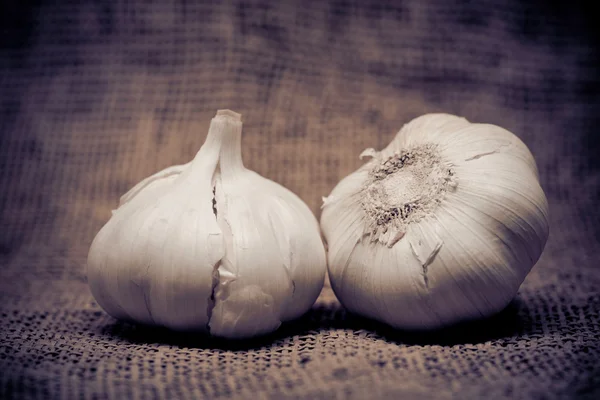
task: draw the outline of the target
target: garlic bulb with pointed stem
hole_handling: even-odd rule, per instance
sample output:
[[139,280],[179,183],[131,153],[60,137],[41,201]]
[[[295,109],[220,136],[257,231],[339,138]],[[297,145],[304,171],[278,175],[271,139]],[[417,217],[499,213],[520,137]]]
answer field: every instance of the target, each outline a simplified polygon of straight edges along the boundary
[[508,305],[530,270],[540,257],[549,234],[547,199],[540,185],[535,161],[525,144],[510,132],[495,125],[470,123],[466,119],[446,114],[426,114],[406,124],[387,147],[379,152],[368,148],[360,156],[371,158],[362,167],[342,180],[324,200],[321,225],[328,247],[328,269],[333,290],[343,305],[351,311],[402,329],[426,329],[491,315]]
[[89,252],[87,270],[89,285],[93,295],[102,308],[114,317],[181,330],[205,330],[216,336],[235,338],[249,337],[274,331],[284,321],[298,317],[311,307],[322,288],[326,266],[326,256],[317,220],[303,201],[287,189],[245,168],[241,156],[241,136],[242,124],[240,115],[228,110],[220,110],[212,120],[206,141],[193,160],[187,164],[170,167],[142,181],[122,197],[118,208],[93,241]]

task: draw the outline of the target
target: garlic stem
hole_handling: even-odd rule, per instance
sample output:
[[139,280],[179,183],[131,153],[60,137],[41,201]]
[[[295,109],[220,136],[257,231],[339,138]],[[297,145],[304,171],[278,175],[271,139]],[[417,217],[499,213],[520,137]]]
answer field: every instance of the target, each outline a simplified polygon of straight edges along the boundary
[[229,110],[219,110],[214,118],[212,118],[206,140],[192,161],[190,166],[182,175],[187,176],[202,177],[202,179],[208,179],[212,180],[213,175],[219,161],[219,157],[224,137],[226,132],[232,129],[229,119],[236,118],[240,121],[240,115]]
[[221,176],[226,180],[230,178],[234,178],[241,171],[245,170],[242,159],[241,150],[241,138],[242,128],[241,115],[229,110],[219,110],[215,119],[219,118],[222,122],[221,128],[222,142],[220,157],[219,161]]

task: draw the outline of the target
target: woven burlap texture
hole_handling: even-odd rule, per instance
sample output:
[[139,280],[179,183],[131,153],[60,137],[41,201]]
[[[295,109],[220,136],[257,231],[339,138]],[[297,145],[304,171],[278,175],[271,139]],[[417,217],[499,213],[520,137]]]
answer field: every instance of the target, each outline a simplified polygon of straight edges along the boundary
[[[174,2],[168,1],[40,2],[27,11],[22,2],[8,1],[2,7],[3,45],[0,54],[0,303],[0,398],[151,398],[356,399],[379,398],[600,398],[600,288],[597,203],[600,198],[600,174],[593,140],[600,113],[600,80],[596,74],[599,61],[589,12],[577,1],[557,3],[505,1],[458,2],[432,1],[372,2],[364,1],[307,1]],[[124,192],[141,179],[165,167],[189,161],[205,139],[210,119],[222,107],[244,114],[243,156],[246,166],[296,192],[319,216],[321,199],[343,177],[361,165],[358,155],[365,147],[383,148],[406,121],[426,112],[450,112],[474,121],[497,124],[515,133],[532,149],[551,208],[551,235],[544,254],[509,307],[494,318],[428,334],[401,333],[345,313],[327,286],[316,305],[304,318],[263,339],[235,344],[120,323],[105,314],[95,303],[85,282],[85,262],[90,243]]]

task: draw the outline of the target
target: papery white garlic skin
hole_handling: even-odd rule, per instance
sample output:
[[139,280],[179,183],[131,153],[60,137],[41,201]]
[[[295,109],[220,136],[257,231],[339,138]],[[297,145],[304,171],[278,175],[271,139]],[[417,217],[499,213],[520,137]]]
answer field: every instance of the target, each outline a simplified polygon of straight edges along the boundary
[[494,314],[508,305],[529,272],[541,255],[549,234],[548,203],[540,185],[536,163],[527,146],[512,133],[495,125],[470,123],[466,119],[447,114],[426,114],[405,125],[381,153],[369,148],[360,157],[371,157],[362,167],[342,180],[324,200],[321,227],[328,245],[328,268],[332,287],[340,302],[351,311],[386,323],[399,329],[430,329]]
[[317,220],[303,201],[286,188],[244,168],[241,157],[241,115],[228,110],[220,110],[212,121],[206,141],[191,163],[171,167],[143,180],[122,197],[118,208],[93,241],[88,257],[87,270],[88,282],[94,297],[101,307],[114,317],[181,330],[209,331],[212,335],[231,338],[244,338],[268,333],[278,328],[281,322],[293,319],[308,311],[318,296],[323,285],[326,263],[326,256]]

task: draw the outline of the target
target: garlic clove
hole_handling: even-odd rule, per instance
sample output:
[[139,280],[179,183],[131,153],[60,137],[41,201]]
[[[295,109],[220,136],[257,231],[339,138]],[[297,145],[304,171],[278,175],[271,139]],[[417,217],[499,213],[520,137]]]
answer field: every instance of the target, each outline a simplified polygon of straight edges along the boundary
[[[342,304],[351,311],[372,318],[385,320],[393,316],[400,315],[407,321],[414,321],[421,322],[430,316],[425,299],[425,289],[420,271],[420,266],[414,258],[410,257],[410,252],[407,240],[402,240],[392,249],[379,246],[376,242],[361,241],[355,245],[345,258],[346,262],[341,270],[330,272],[330,276],[336,277],[331,280],[333,290],[338,298],[344,299]],[[402,308],[398,310],[398,304],[402,304]],[[377,268],[372,267],[377,264]],[[402,268],[397,267],[402,264]]]
[[442,141],[448,143],[452,143],[456,132],[471,125],[465,118],[442,113],[427,114],[416,118],[403,126],[396,136],[385,149],[381,151],[383,157],[390,157],[394,152],[398,152],[404,149],[427,143]]
[[[365,226],[362,209],[358,198],[359,194],[358,188],[362,186],[366,177],[359,172],[344,178],[334,189],[324,202],[321,220],[321,227],[328,240],[328,249],[327,256],[329,273],[335,275],[342,274],[350,256],[350,252],[361,240],[365,233]],[[336,285],[335,281],[331,281],[332,286]]]
[[450,323],[457,319],[470,319],[488,315],[504,308],[515,294],[524,277],[522,273],[511,267],[510,250],[503,245],[496,232],[481,224],[480,214],[474,219],[463,212],[463,208],[442,207],[436,214],[437,223],[436,227],[442,242],[442,248],[426,270],[430,302],[435,310],[439,310],[442,324]]
[[278,194],[272,198],[273,204],[273,210],[279,210],[269,215],[270,225],[276,237],[279,251],[283,258],[285,268],[289,271],[293,286],[292,295],[283,310],[282,321],[288,321],[299,317],[310,308],[319,295],[324,281],[326,267],[316,272],[312,270],[311,265],[326,265],[326,256],[321,235],[306,235],[306,232],[321,232],[318,222],[306,204],[296,195],[284,187],[272,181],[265,181],[272,192]]
[[109,288],[114,282],[115,269],[107,267],[109,253],[102,250],[111,247],[114,240],[113,231],[105,226],[99,232],[94,239],[88,255],[86,266],[86,273],[88,284],[97,303],[109,314],[117,319],[130,320],[131,318],[127,312],[121,307],[119,298],[111,293]]
[[521,164],[524,171],[533,172],[537,180],[539,176],[535,161],[527,146],[517,137],[508,131],[500,127],[488,124],[471,124],[470,126],[456,131],[451,142],[446,142],[441,146],[441,150],[451,163],[458,165],[463,165],[467,162],[478,160],[484,157],[495,156],[494,158],[501,161],[510,159]]
[[[217,193],[223,193],[223,201],[217,196],[218,212],[217,217],[225,231],[226,253],[218,269],[221,278],[215,290],[215,305],[210,323],[210,331],[215,335],[229,337],[237,335],[252,336],[275,330],[281,323],[280,317],[285,303],[292,295],[292,282],[288,270],[284,264],[283,255],[278,251],[276,235],[269,223],[267,206],[260,203],[261,197],[252,194],[244,184],[234,187],[223,182],[215,188]],[[260,192],[260,182],[255,182],[254,189]],[[246,183],[248,178],[239,178]]]
[[142,180],[120,198],[119,207],[130,201],[135,197],[141,193],[139,192],[152,190],[158,192],[164,189],[175,179],[191,164],[189,163],[182,165],[177,165],[168,167],[161,171],[149,177]]
[[[480,173],[473,176],[473,172],[457,170],[463,177],[460,193],[448,196],[448,202],[460,202],[461,206],[475,208],[484,216],[488,216],[499,222],[494,223],[495,229],[507,235],[517,235],[512,238],[524,244],[529,254],[529,260],[533,263],[537,262],[542,252],[549,234],[548,213],[548,205],[542,189],[534,180],[533,175],[528,176],[525,171],[520,172],[516,170],[506,172],[499,168],[491,171],[481,167]],[[516,245],[512,239],[511,244]]]
[[283,321],[300,316],[314,303],[323,285],[325,267],[315,271],[314,266],[325,265],[326,261],[324,248],[319,233],[318,223],[306,205],[293,193],[272,181],[244,168],[241,157],[240,142],[241,136],[237,130],[232,130],[230,135],[224,136],[224,145],[221,152],[220,167],[216,182],[217,220],[225,235],[226,253],[218,268],[219,280],[214,292],[215,304],[209,326],[212,334],[225,337],[254,336],[275,330]]
[[[354,196],[359,194],[361,185],[368,179],[368,172],[367,168],[362,168],[357,171],[343,178],[336,186],[329,196],[323,198],[323,202],[322,209],[326,209],[326,205],[332,205],[340,201],[347,201],[348,197]],[[356,204],[352,200],[349,205]],[[364,164],[369,166],[370,163]]]
[[153,182],[148,181],[130,194],[99,233],[92,244],[88,258],[88,280],[92,293],[100,305],[113,316],[148,323],[154,323],[177,329],[205,329],[208,320],[207,311],[209,298],[212,294],[212,276],[215,264],[222,258],[224,251],[222,234],[212,211],[212,177],[217,165],[221,143],[220,130],[222,123],[219,118],[214,118],[205,143],[187,168],[178,170],[176,174],[165,174]]

